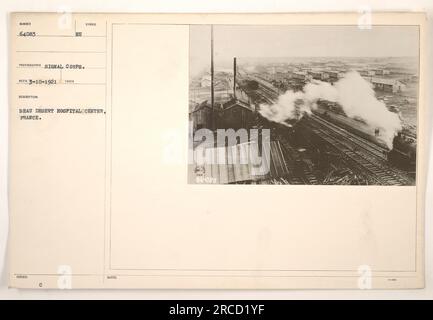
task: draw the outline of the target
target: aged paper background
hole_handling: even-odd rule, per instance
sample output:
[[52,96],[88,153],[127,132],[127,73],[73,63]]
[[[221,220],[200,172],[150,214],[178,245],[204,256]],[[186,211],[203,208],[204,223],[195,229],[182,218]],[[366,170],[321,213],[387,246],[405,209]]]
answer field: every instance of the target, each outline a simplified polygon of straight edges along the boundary
[[[188,24],[267,24],[270,20],[274,24],[356,24],[358,15],[82,15],[73,15],[79,23],[90,20],[107,27],[105,39],[99,45],[106,48],[105,67],[105,87],[88,89],[87,95],[74,93],[72,88],[60,87],[56,93],[36,92],[45,97],[48,104],[103,104],[107,112],[105,117],[64,117],[36,122],[23,122],[14,117],[19,87],[11,82],[11,128],[10,195],[11,227],[10,248],[11,270],[10,285],[21,287],[57,287],[59,266],[71,266],[73,287],[220,288],[357,288],[359,265],[370,265],[373,271],[373,288],[413,288],[423,286],[423,217],[424,163],[418,162],[417,187],[241,186],[199,186],[186,184],[186,153],[170,162],[164,156],[164,142],[173,135],[179,138],[180,150],[187,150],[188,50]],[[419,24],[423,35],[424,17],[417,14],[376,14],[373,24]],[[11,18],[11,34],[17,33],[13,23],[24,16],[34,18],[41,30],[49,30],[59,15],[17,14]],[[58,50],[68,45],[46,39],[35,44],[38,50]],[[423,159],[425,132],[423,117],[419,117],[418,159]],[[423,115],[424,54],[421,59],[419,115]],[[13,50],[22,44],[12,36],[11,64],[15,66],[23,58]],[[12,80],[22,75],[23,70],[12,70]],[[424,41],[422,37],[420,53],[424,52]],[[91,41],[85,47],[99,46]]]

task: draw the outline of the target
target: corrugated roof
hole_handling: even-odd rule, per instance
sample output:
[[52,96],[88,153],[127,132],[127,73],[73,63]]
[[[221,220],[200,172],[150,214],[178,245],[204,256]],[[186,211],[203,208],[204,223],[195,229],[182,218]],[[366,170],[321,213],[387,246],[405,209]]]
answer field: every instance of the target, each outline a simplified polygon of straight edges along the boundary
[[377,78],[373,78],[372,77],[371,82],[376,83],[384,84],[389,85],[393,85],[402,84],[401,82],[395,79],[389,79]]
[[224,184],[253,181],[279,177],[287,175],[289,171],[287,167],[282,149],[279,141],[273,141],[262,144],[261,159],[253,155],[259,155],[258,145],[257,142],[249,142],[226,147],[198,148],[194,149],[194,158],[197,164],[191,165],[190,172],[191,181],[196,183],[219,184]]

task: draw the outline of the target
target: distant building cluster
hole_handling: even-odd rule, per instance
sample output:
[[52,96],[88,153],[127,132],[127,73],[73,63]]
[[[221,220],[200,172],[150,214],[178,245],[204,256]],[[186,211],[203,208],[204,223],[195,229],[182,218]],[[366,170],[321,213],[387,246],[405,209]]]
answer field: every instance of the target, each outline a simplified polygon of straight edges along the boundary
[[[211,84],[211,76],[210,71],[194,79],[190,84],[190,119],[193,123],[193,131],[203,128],[249,128],[253,122],[258,107],[251,103],[250,98],[238,85],[234,85],[233,70],[219,69],[214,75],[214,105],[212,109],[210,98]],[[348,65],[330,62],[318,64],[303,62],[299,63],[279,63],[263,65],[245,66],[241,71],[258,77],[271,84],[281,92],[289,89],[294,90],[302,90],[305,84],[315,80],[327,82],[333,84],[344,77],[345,73],[351,70],[356,70],[364,79],[372,84],[373,89],[387,93],[395,93],[403,91],[406,85],[401,81],[391,77],[392,71],[384,67],[380,68],[361,64],[355,65]]]
[[300,63],[296,64],[279,64],[260,67],[256,67],[256,72],[261,77],[271,83],[276,87],[284,91],[290,88],[296,90],[301,90],[306,83],[313,80],[328,82],[332,84],[336,82],[343,77],[345,73],[351,70],[355,70],[366,80],[371,83],[375,90],[392,93],[397,93],[403,91],[406,86],[404,81],[399,80],[392,76],[392,71],[384,67],[380,68],[359,64],[347,65],[328,63],[317,64]]
[[372,83],[374,89],[392,93],[401,92],[405,87],[405,86],[401,81],[394,79],[375,78],[373,77],[368,80]]

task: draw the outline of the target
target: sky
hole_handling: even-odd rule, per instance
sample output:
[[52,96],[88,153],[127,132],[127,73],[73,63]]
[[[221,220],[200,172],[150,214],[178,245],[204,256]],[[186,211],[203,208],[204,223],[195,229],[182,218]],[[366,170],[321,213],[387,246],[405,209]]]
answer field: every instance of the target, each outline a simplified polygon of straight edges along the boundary
[[[225,26],[214,26],[214,54],[215,64],[231,61],[234,56],[241,58],[252,57],[262,58],[285,57],[396,57],[409,56],[414,57],[418,56],[419,39],[417,26],[374,26],[369,30],[363,30],[355,26]],[[204,67],[209,64],[210,50],[210,26],[199,25],[190,27],[190,53],[192,73]]]

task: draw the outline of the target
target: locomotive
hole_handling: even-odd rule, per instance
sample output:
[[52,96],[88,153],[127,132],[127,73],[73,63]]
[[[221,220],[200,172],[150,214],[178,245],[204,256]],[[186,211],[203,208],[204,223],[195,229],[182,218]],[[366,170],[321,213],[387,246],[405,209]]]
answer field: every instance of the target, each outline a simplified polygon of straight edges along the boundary
[[394,138],[393,143],[393,149],[389,151],[387,160],[399,166],[408,168],[413,170],[416,166],[416,139],[413,134],[406,129],[402,129]]

